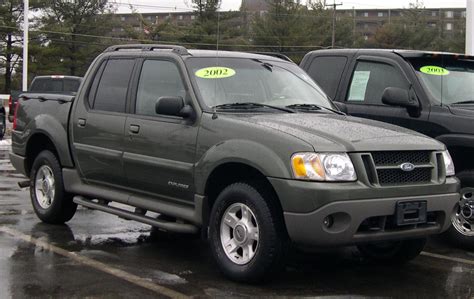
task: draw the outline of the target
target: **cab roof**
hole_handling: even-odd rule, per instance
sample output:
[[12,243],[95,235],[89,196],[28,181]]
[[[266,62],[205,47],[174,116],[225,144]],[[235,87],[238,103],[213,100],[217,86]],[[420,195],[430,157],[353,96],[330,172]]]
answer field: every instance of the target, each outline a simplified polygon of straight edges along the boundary
[[309,53],[334,53],[347,54],[364,53],[371,54],[369,53],[376,54],[396,54],[401,56],[405,58],[426,57],[447,56],[453,56],[463,58],[474,59],[474,56],[471,56],[459,53],[443,52],[432,51],[416,50],[394,49],[370,49],[366,48],[352,49],[346,48],[348,49],[328,49],[316,50]]
[[117,45],[107,48],[103,53],[121,52],[137,54],[139,53],[157,51],[170,51],[181,56],[185,59],[192,57],[212,57],[235,58],[258,59],[262,59],[274,61],[282,61],[293,62],[288,57],[280,53],[262,52],[255,53],[235,51],[226,51],[191,49],[189,50],[182,46],[177,45],[159,44],[127,44],[123,45]]

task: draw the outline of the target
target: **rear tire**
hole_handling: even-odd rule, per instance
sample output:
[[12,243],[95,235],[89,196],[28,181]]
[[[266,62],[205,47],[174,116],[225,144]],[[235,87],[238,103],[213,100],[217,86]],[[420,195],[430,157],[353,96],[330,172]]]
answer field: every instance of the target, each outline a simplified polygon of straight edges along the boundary
[[62,224],[70,220],[76,212],[77,206],[73,201],[73,196],[65,191],[63,182],[62,171],[59,161],[51,151],[45,150],[40,153],[34,161],[30,175],[30,194],[31,200],[35,213],[43,222],[53,224]]
[[281,213],[276,205],[276,200],[270,191],[260,190],[246,183],[241,182],[232,184],[224,189],[218,196],[212,209],[209,227],[209,237],[211,250],[218,266],[225,276],[236,281],[243,282],[256,283],[269,278],[285,266],[283,262],[288,243],[288,240]]
[[426,237],[421,239],[416,239],[396,241],[391,241],[363,244],[358,245],[357,247],[361,254],[367,259],[379,262],[383,262],[391,264],[400,264],[408,262],[417,257],[422,251],[427,241]]
[[474,206],[474,170],[465,170],[456,175],[461,181],[461,198],[456,213],[451,216],[451,225],[448,230],[441,235],[450,243],[459,248],[470,250],[474,250],[474,216],[467,218],[461,214],[461,206],[465,206],[469,201]]

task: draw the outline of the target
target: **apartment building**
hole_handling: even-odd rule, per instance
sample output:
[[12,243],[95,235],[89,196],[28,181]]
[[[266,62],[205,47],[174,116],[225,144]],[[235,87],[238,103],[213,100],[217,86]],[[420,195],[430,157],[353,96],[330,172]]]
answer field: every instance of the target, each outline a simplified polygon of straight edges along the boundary
[[[117,22],[117,26],[113,28],[112,36],[126,36],[126,28],[147,33],[147,25],[153,25],[160,24],[164,22],[170,22],[175,25],[184,26],[192,24],[196,17],[196,13],[191,11],[184,12],[163,12],[136,14],[116,14]],[[338,9],[336,13],[338,20],[343,18],[352,20],[356,33],[361,34],[365,39],[369,39],[383,24],[394,22],[409,11],[406,9]],[[465,29],[464,21],[466,17],[466,8],[428,8],[419,11],[419,12],[427,26],[438,28],[446,34]],[[245,25],[253,14],[257,14],[262,15],[269,11],[270,7],[267,0],[242,0],[241,8],[242,12],[241,16],[235,19],[235,26]],[[222,14],[230,13],[232,12],[222,12]]]

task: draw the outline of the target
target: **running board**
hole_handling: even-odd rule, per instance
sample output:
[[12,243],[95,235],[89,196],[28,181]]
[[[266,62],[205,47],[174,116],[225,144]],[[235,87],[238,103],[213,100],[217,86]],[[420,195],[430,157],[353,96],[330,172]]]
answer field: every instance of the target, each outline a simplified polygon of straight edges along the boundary
[[93,209],[116,215],[120,217],[128,220],[132,220],[150,225],[167,231],[179,233],[190,233],[190,234],[199,232],[197,227],[191,224],[172,222],[165,221],[149,217],[141,213],[136,213],[115,207],[109,206],[104,203],[98,203],[81,196],[76,196],[73,198],[73,202],[79,205],[87,207]]

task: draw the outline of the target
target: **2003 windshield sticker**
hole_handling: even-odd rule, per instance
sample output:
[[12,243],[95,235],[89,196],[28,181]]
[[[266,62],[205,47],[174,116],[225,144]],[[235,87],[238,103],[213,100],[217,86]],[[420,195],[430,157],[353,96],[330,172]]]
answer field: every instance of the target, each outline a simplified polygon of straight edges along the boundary
[[437,66],[424,66],[420,68],[420,70],[421,72],[426,74],[433,75],[442,76],[447,75],[450,73],[447,69]]
[[209,79],[216,79],[227,78],[235,75],[236,73],[235,69],[224,67],[215,66],[213,67],[209,67],[200,69],[195,72],[195,75],[200,78]]

